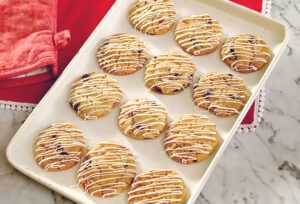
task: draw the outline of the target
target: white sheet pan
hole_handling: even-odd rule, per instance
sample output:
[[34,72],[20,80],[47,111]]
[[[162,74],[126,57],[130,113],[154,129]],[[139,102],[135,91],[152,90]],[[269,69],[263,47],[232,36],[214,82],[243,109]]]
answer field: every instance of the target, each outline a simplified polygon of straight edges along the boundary
[[205,110],[196,107],[192,100],[192,86],[177,96],[166,96],[150,92],[144,85],[143,79],[144,69],[130,76],[111,76],[119,81],[125,93],[122,104],[129,99],[145,97],[157,100],[166,106],[170,120],[187,113],[195,113],[207,115],[216,125],[222,137],[220,145],[213,155],[203,162],[190,165],[182,165],[168,158],[163,149],[163,136],[153,140],[137,141],[122,135],[117,126],[117,119],[120,105],[108,115],[93,121],[84,121],[77,117],[67,102],[69,88],[72,82],[82,74],[95,71],[101,71],[98,66],[95,55],[98,44],[107,37],[113,34],[122,33],[134,34],[148,43],[154,56],[172,50],[180,50],[174,39],[174,29],[163,36],[151,36],[142,34],[132,28],[127,19],[127,11],[134,0],[118,0],[71,62],[60,77],[19,130],[11,141],[7,149],[7,158],[14,167],[24,174],[71,199],[79,203],[108,203],[116,204],[127,203],[127,191],[112,199],[94,198],[77,186],[76,177],[77,166],[65,171],[57,173],[45,172],[35,162],[33,156],[33,144],[39,132],[53,123],[64,122],[72,122],[86,134],[88,147],[104,141],[114,141],[127,146],[131,149],[137,160],[137,173],[153,168],[166,168],[175,170],[183,177],[188,189],[188,204],[194,203],[200,192],[229,143],[241,121],[244,117],[262,86],[270,74],[287,44],[289,36],[288,30],[283,24],[258,13],[224,0],[174,0],[178,13],[178,19],[191,15],[208,13],[223,25],[225,33],[224,38],[235,34],[251,33],[259,36],[267,41],[272,50],[272,59],[265,69],[252,74],[240,74],[235,72],[220,60],[220,48],[212,54],[200,57],[191,57],[198,67],[194,79],[195,83],[201,74],[214,71],[234,74],[244,79],[252,94],[251,98],[239,116],[227,118],[217,118]]

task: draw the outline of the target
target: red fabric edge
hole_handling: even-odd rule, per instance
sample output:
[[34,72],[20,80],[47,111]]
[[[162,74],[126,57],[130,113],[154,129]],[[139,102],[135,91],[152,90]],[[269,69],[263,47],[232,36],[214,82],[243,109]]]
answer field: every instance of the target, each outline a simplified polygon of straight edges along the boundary
[[[28,85],[36,85],[36,83],[43,82],[48,81],[53,78],[53,74],[52,76],[50,71],[45,73],[37,74],[36,75],[28,76],[24,78],[13,79],[3,80],[0,81],[0,87],[3,88],[9,88],[7,89],[14,88],[20,88],[24,87]],[[45,65],[48,65],[50,63],[45,63]],[[2,94],[1,96],[1,101],[2,99]],[[33,80],[35,83],[32,83]],[[1,90],[0,88],[0,92],[1,94]]]

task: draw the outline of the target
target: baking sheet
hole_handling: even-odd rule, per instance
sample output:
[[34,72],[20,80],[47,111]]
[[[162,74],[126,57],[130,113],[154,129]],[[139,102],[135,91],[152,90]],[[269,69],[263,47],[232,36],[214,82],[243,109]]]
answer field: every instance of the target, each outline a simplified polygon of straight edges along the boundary
[[202,14],[207,13],[220,22],[224,28],[225,37],[243,33],[251,33],[259,36],[267,41],[272,51],[272,60],[267,68],[252,74],[240,74],[235,72],[220,60],[220,48],[212,54],[200,57],[191,57],[198,67],[194,79],[195,83],[201,74],[214,71],[234,74],[244,79],[252,94],[251,98],[240,115],[228,118],[217,118],[205,110],[196,107],[192,100],[192,86],[187,89],[179,95],[169,96],[152,93],[144,86],[143,69],[132,75],[126,76],[111,76],[119,81],[125,93],[122,103],[123,105],[128,99],[145,97],[160,101],[168,110],[169,122],[176,117],[189,113],[206,114],[217,126],[218,130],[222,137],[219,148],[208,159],[200,163],[189,165],[182,165],[168,158],[163,147],[163,136],[153,140],[139,141],[123,136],[118,127],[119,106],[108,115],[102,118],[92,121],[84,121],[78,118],[67,102],[69,87],[75,79],[85,73],[97,71],[101,71],[97,64],[95,54],[99,43],[109,36],[118,33],[126,33],[133,34],[144,40],[150,46],[150,50],[153,55],[161,54],[173,50],[180,50],[174,39],[174,29],[163,36],[153,36],[145,35],[133,29],[127,19],[127,10],[135,0],[118,0],[60,77],[13,138],[7,149],[7,157],[11,164],[21,172],[54,190],[79,203],[127,203],[127,191],[114,198],[104,199],[91,196],[78,187],[76,180],[76,173],[78,166],[62,172],[46,172],[37,165],[33,157],[33,145],[39,132],[53,123],[66,122],[71,122],[83,131],[87,138],[88,148],[102,141],[113,141],[128,146],[136,157],[138,174],[152,168],[166,168],[175,170],[182,176],[187,186],[189,203],[194,203],[206,181],[223,153],[239,124],[247,112],[263,84],[269,75],[287,43],[289,35],[285,27],[278,22],[245,8],[223,0],[174,0],[178,14],[178,19],[195,14]]

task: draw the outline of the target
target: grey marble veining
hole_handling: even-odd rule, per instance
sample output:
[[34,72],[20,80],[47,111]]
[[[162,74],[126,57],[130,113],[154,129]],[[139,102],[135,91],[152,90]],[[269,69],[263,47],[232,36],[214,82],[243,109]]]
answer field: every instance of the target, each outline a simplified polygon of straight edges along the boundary
[[[266,85],[266,97],[264,117],[263,121],[255,133],[251,133],[235,136],[203,190],[196,204],[263,204],[267,203],[274,204],[300,204],[300,0],[273,0],[272,16],[286,23],[290,28],[292,35],[288,48],[279,62]],[[68,204],[72,202],[19,173],[8,164],[5,157],[5,148],[14,134],[29,114],[15,111],[1,110],[0,116],[0,204],[15,204],[19,203],[26,204]]]

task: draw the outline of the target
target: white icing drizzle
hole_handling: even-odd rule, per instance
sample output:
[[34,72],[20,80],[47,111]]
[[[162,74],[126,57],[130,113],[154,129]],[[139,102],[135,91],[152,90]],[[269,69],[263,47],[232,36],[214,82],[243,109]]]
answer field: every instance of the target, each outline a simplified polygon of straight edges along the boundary
[[178,174],[171,170],[161,169],[153,169],[137,175],[128,194],[128,202],[134,204],[150,204],[179,203],[184,203],[182,196],[184,191],[184,184],[182,178]]
[[[253,62],[258,62],[267,63],[270,56],[269,52],[265,52],[258,50],[261,48],[265,48],[269,49],[267,44],[257,43],[257,41],[261,41],[265,42],[263,40],[255,36],[251,35],[237,35],[239,36],[234,36],[229,38],[223,46],[222,49],[222,53],[225,53],[225,56],[221,59],[224,61],[229,58],[234,58],[234,62],[231,64],[231,68],[237,71],[249,71],[251,72],[259,70],[256,66],[252,65]],[[244,66],[241,69],[240,66]]]
[[139,30],[144,33],[154,34],[153,32],[149,32],[154,29],[158,31],[170,28],[176,20],[176,9],[174,5],[171,1],[167,0],[137,0],[137,2],[130,8],[138,7],[135,11],[129,14],[129,18],[130,22],[134,25],[135,29]]
[[178,26],[175,32],[175,37],[176,41],[180,44],[180,46],[185,48],[185,49],[188,54],[191,50],[195,50],[190,54],[197,55],[201,55],[205,51],[210,50],[214,48],[220,44],[223,33],[222,26],[215,20],[211,18],[208,14],[202,15],[194,15],[190,17],[184,18],[180,20],[179,25],[183,24],[183,22],[188,21],[192,21],[191,23],[185,24],[185,26],[180,27]]
[[173,51],[166,54],[160,55],[150,61],[150,63],[146,66],[145,79],[145,85],[155,92],[157,88],[164,89],[170,89],[179,92],[192,83],[193,77],[195,70],[195,65],[187,55],[181,52],[177,51]]
[[[209,155],[213,148],[209,143],[209,141],[216,141],[217,133],[215,129],[215,124],[211,123],[207,117],[199,115],[193,114],[185,115],[178,119],[173,121],[169,126],[164,143],[166,149],[165,149],[168,154],[172,159],[176,158],[180,159],[182,163],[186,163],[190,160],[194,162],[197,161],[197,155],[202,154]],[[208,130],[212,128],[215,130]]]
[[125,135],[130,134],[136,135],[140,134],[144,139],[151,139],[159,136],[164,129],[165,129],[167,117],[167,113],[164,107],[156,102],[151,100],[145,99],[138,99],[129,101],[122,106],[119,118],[119,126],[124,126],[127,128],[123,131]]
[[78,115],[83,115],[83,119],[90,120],[98,118],[96,114],[98,112],[103,112],[103,115],[108,113],[116,104],[120,103],[122,96],[122,92],[120,87],[117,81],[102,73],[98,73],[90,73],[82,76],[82,78],[73,83],[70,93],[69,102]]
[[242,108],[247,100],[247,90],[244,83],[243,79],[236,77],[231,74],[215,73],[210,73],[201,77],[198,84],[195,86],[193,94],[194,96],[194,101],[197,106],[201,107],[209,104],[207,109],[211,111],[216,115],[224,115],[230,116],[234,114],[237,114],[241,111],[230,105],[233,107],[227,107],[220,104],[224,103],[237,105]]
[[118,34],[112,36],[108,39],[103,42],[99,47],[97,54],[98,62],[101,68],[108,73],[115,74],[121,74],[125,72],[127,74],[133,73],[140,69],[140,68],[144,67],[149,57],[144,42],[132,35],[126,34]]
[[[65,167],[66,163],[71,162],[78,163],[85,148],[85,140],[82,132],[69,123],[61,123],[57,124],[54,124],[50,127],[42,131],[38,137],[36,144],[35,153],[35,158],[39,165],[46,163],[45,168],[46,171],[54,169],[59,169]],[[68,151],[73,148],[78,149],[78,147],[82,147],[82,151]]]
[[[86,192],[90,192],[92,195],[99,194],[103,197],[111,197],[119,194],[121,189],[123,190],[127,188],[135,176],[136,174],[136,167],[135,162],[133,156],[127,147],[113,143],[100,143],[89,151],[86,156],[86,158],[79,168],[77,176],[79,184],[83,186]],[[129,182],[125,181],[129,179]]]

